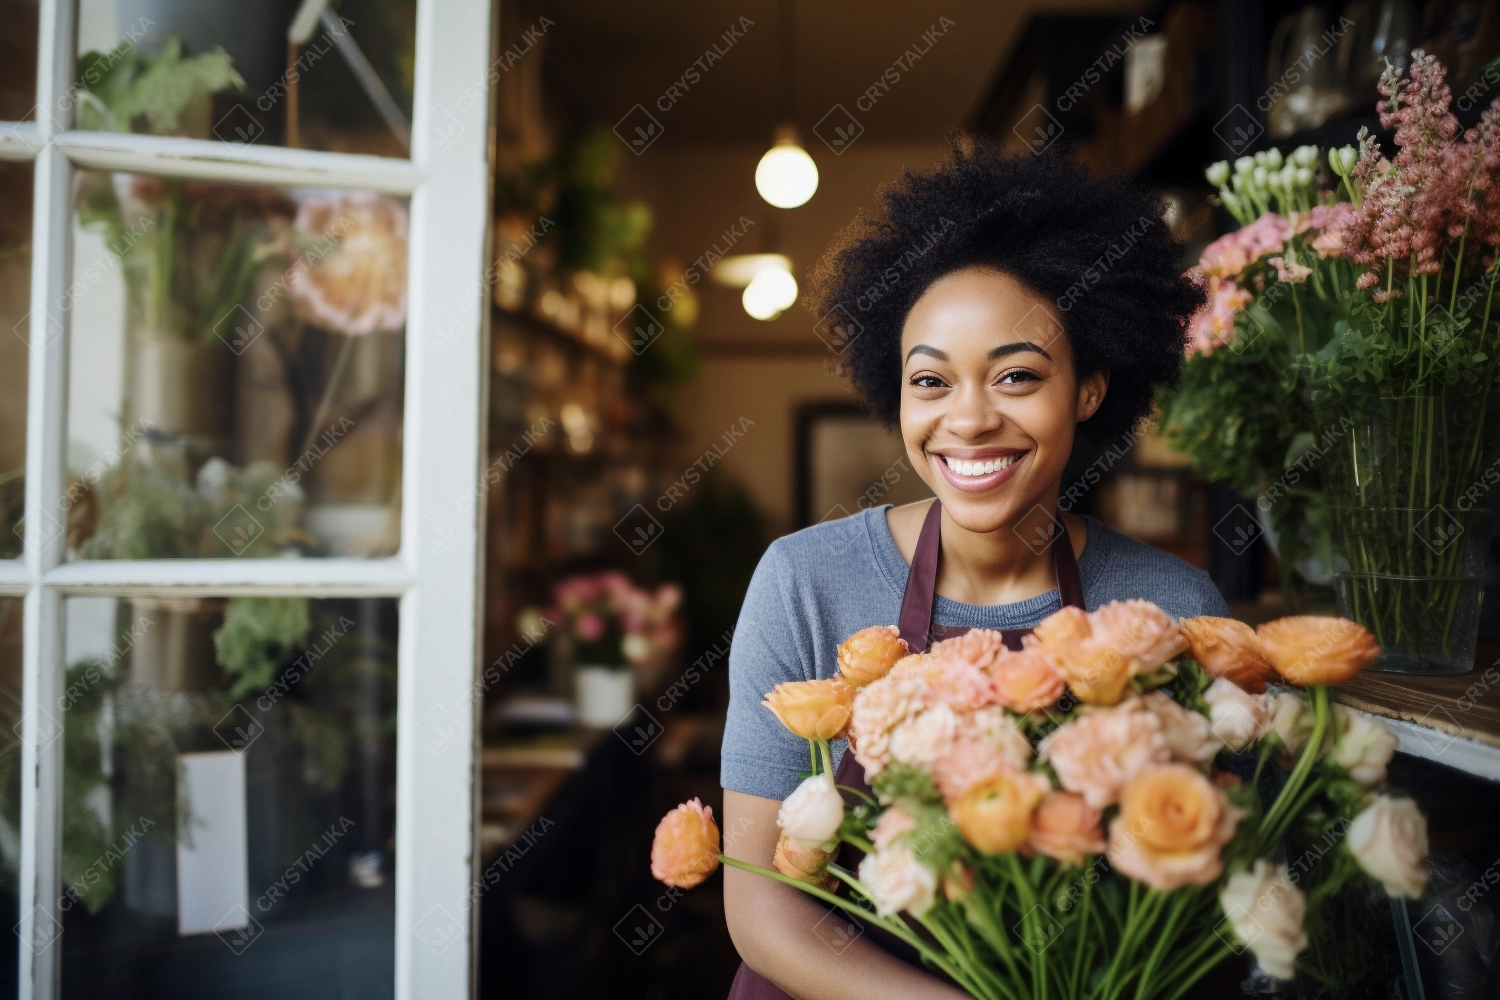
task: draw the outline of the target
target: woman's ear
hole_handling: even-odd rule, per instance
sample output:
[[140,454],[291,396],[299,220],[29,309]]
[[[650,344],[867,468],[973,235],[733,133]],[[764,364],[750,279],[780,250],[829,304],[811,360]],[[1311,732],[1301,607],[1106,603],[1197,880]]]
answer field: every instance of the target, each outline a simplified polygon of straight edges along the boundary
[[1076,411],[1076,420],[1080,423],[1092,417],[1097,411],[1102,403],[1108,388],[1109,373],[1106,369],[1091,374],[1080,380]]

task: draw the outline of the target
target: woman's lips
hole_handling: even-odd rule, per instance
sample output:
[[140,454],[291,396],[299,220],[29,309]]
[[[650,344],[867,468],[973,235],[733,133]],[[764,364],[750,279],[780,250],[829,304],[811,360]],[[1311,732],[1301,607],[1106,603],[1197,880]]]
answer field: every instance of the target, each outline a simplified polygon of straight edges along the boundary
[[[1029,450],[996,457],[987,461],[998,463],[1006,462],[1005,466],[980,475],[965,475],[955,470],[943,455],[935,454],[931,456],[943,475],[955,488],[968,492],[981,492],[996,488],[1014,475],[1022,462],[1029,454]],[[971,462],[961,462],[956,464],[984,465],[980,460]]]

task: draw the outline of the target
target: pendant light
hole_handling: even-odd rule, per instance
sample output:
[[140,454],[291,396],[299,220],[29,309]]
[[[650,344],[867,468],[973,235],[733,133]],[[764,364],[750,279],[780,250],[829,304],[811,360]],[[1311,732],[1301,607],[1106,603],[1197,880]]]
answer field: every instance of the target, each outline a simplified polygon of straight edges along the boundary
[[780,14],[781,39],[779,65],[780,86],[779,113],[780,121],[773,133],[773,145],[760,159],[755,176],[757,192],[772,206],[789,209],[804,205],[816,192],[818,181],[818,172],[814,161],[800,144],[798,132],[793,122],[793,111],[795,80],[795,0],[782,0]]

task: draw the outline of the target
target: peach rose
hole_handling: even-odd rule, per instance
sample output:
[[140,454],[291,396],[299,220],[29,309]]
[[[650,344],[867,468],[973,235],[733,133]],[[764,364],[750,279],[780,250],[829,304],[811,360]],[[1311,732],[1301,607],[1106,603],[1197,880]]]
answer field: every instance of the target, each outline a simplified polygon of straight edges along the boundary
[[1426,819],[1411,799],[1395,799],[1382,795],[1352,820],[1347,832],[1347,846],[1358,864],[1371,877],[1382,883],[1388,895],[1420,899],[1427,884],[1428,833]]
[[1285,691],[1275,695],[1271,702],[1271,719],[1268,732],[1280,741],[1282,750],[1278,757],[1283,760],[1293,758],[1301,753],[1311,735],[1315,721],[1313,711],[1303,696],[1293,692]]
[[1229,679],[1247,691],[1258,694],[1266,691],[1266,680],[1275,676],[1275,671],[1262,652],[1254,629],[1242,622],[1228,618],[1201,616],[1181,620],[1180,627],[1192,656],[1212,677]]
[[1210,884],[1220,876],[1223,867],[1220,852],[1232,837],[1242,813],[1229,803],[1222,790],[1192,766],[1170,762],[1145,769],[1124,789],[1120,812],[1110,825],[1108,858],[1124,875],[1159,891],[1170,891],[1186,885]]
[[1037,852],[1070,865],[1081,865],[1086,855],[1103,853],[1107,847],[1100,824],[1101,814],[1099,810],[1091,807],[1081,795],[1065,791],[1051,791],[1046,794],[1031,817],[1030,846]]
[[1211,730],[1209,720],[1198,712],[1185,708],[1161,691],[1152,691],[1141,697],[1142,704],[1160,720],[1162,735],[1173,759],[1194,763],[1202,763],[1213,759],[1222,745]]
[[829,679],[780,683],[775,686],[761,703],[771,710],[787,729],[801,738],[827,740],[838,735],[849,721],[853,708],[855,691],[839,677]]
[[1385,783],[1387,767],[1397,747],[1397,740],[1384,723],[1365,714],[1356,712],[1342,705],[1335,705],[1333,709],[1336,737],[1329,755],[1331,762],[1342,768],[1357,782],[1366,789]]
[[1109,706],[1119,702],[1131,677],[1151,672],[1182,653],[1188,644],[1174,621],[1155,605],[1145,601],[1112,602],[1090,613],[1069,606],[1039,622],[1031,638],[1047,655],[1075,695],[1086,704]]
[[866,628],[849,637],[838,648],[837,656],[841,675],[850,686],[860,687],[886,675],[899,660],[908,654],[907,642],[900,638],[898,626],[884,625]]
[[920,862],[909,847],[901,846],[869,854],[861,861],[858,871],[859,877],[869,891],[868,895],[880,916],[891,916],[904,910],[915,916],[923,915],[935,902],[937,879],[932,870]]
[[1045,776],[1036,773],[1008,769],[971,788],[950,808],[951,818],[966,841],[978,850],[988,853],[1002,853],[1020,848],[1029,838],[1032,813],[1050,786]]
[[1217,678],[1204,693],[1204,701],[1209,705],[1211,729],[1231,752],[1239,753],[1268,732],[1272,719],[1272,703],[1260,696],[1250,694],[1226,678]]
[[1006,651],[994,659],[987,672],[999,703],[1019,713],[1025,713],[1049,707],[1056,703],[1065,690],[1064,681],[1048,656],[1036,647],[1016,651]]
[[1345,682],[1370,665],[1380,655],[1380,647],[1366,628],[1346,619],[1328,616],[1291,616],[1264,623],[1256,629],[1262,649],[1275,670],[1289,683],[1299,685],[1335,685]]
[[782,803],[778,813],[778,827],[806,847],[824,847],[833,841],[844,818],[844,803],[831,774],[825,772],[807,777]]
[[826,871],[834,852],[803,845],[783,831],[779,837],[773,859],[773,867],[781,873],[801,882],[829,890],[838,881]]
[[651,853],[651,869],[653,877],[671,886],[687,889],[702,883],[719,865],[719,830],[713,819],[712,810],[695,797],[666,814],[656,828]]
[[1116,802],[1122,789],[1145,767],[1170,760],[1171,752],[1162,733],[1162,722],[1136,698],[1111,708],[1088,712],[1054,730],[1038,747],[1039,755],[1050,762],[1063,788],[1081,794],[1092,808],[1102,809]]
[[1305,899],[1290,879],[1288,870],[1283,866],[1273,866],[1267,859],[1254,860],[1252,871],[1232,874],[1220,892],[1221,907],[1235,934],[1255,956],[1262,970],[1274,978],[1289,980],[1295,975],[1296,956],[1308,947],[1308,938],[1303,929]]

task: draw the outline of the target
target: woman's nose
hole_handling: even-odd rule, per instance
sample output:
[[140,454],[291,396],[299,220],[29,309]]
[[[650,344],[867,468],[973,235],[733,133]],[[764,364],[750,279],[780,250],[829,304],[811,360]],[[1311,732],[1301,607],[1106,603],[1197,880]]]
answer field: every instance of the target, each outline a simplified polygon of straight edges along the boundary
[[951,431],[963,437],[974,438],[997,430],[1003,423],[1003,416],[983,388],[970,386],[953,395],[950,407],[944,416],[944,422]]

